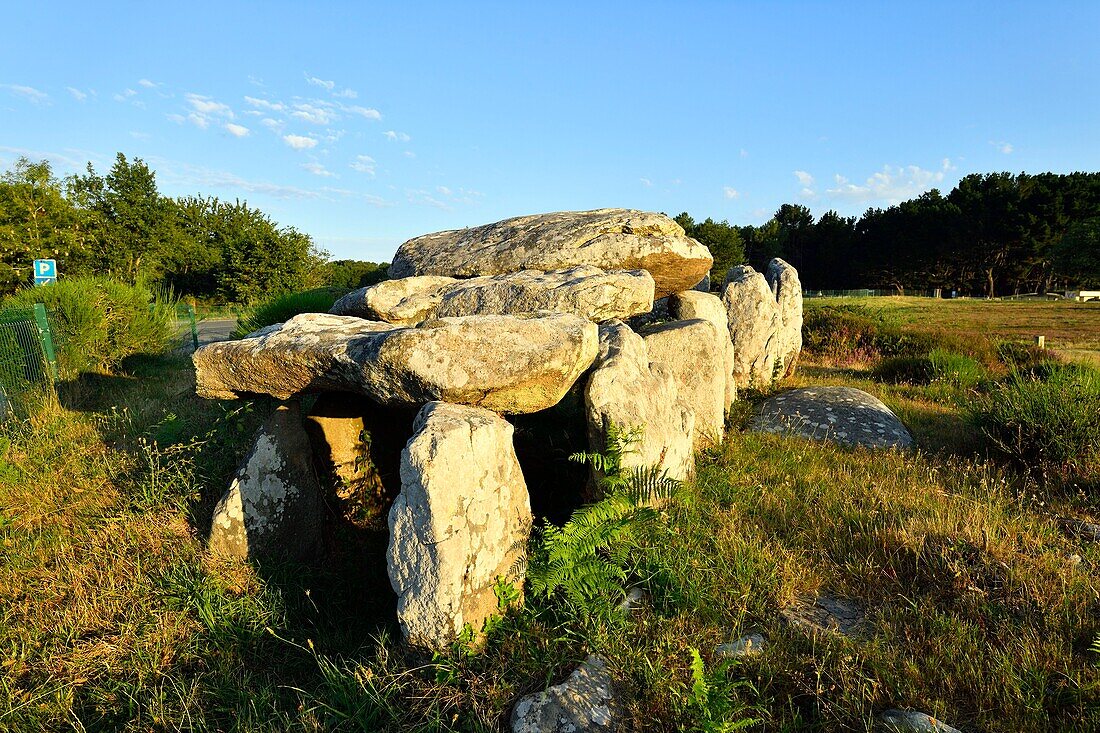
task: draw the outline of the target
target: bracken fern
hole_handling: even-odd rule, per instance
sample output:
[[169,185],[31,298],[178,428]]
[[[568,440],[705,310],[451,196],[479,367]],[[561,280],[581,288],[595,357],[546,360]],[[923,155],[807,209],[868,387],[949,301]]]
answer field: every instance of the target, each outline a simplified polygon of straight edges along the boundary
[[597,483],[603,499],[576,510],[565,524],[559,527],[545,520],[534,532],[527,576],[529,593],[549,597],[559,591],[576,606],[591,609],[607,605],[613,597],[622,596],[633,535],[644,524],[655,520],[659,515],[648,503],[669,499],[681,485],[656,467],[623,467],[623,457],[632,452],[631,446],[640,439],[641,430],[623,430],[613,426],[608,431],[605,450],[600,453],[579,453],[569,456],[571,460],[588,464],[597,471]]

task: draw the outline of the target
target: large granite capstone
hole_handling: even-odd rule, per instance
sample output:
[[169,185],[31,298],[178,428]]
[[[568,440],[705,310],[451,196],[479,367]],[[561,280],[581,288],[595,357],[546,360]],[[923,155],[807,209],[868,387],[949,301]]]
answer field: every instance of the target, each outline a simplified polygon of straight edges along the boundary
[[861,390],[848,387],[811,387],[785,391],[765,401],[752,425],[753,429],[762,432],[795,434],[811,439],[832,441],[846,445],[876,448],[910,448],[914,446],[913,438],[895,414],[877,398]]
[[412,326],[428,318],[502,314],[524,314],[546,311],[572,314],[597,322],[614,318],[624,318],[649,311],[653,303],[655,285],[652,277],[646,270],[622,270],[607,272],[588,265],[579,265],[568,269],[546,272],[532,270],[460,280],[438,276],[419,276],[387,281],[352,292],[335,303],[330,313],[354,316]]
[[675,221],[662,214],[623,209],[601,209],[581,212],[559,212],[517,217],[487,225],[423,235],[407,241],[399,248],[389,269],[391,278],[402,278],[418,275],[438,275],[454,277],[471,277],[515,272],[526,269],[549,271],[580,265],[590,265],[604,270],[645,269],[653,275],[657,298],[692,288],[709,272],[714,260],[707,248],[687,235]]
[[246,393],[265,393],[283,399],[302,393],[328,391],[354,392],[365,395],[382,404],[416,406],[435,400],[477,406],[503,413],[531,413],[554,406],[592,363],[598,350],[598,329],[594,323],[574,315],[545,313],[531,316],[473,316],[430,320],[413,329],[330,314],[303,314],[257,332],[241,340],[211,344],[200,348],[194,355],[198,393],[203,397],[230,399]]

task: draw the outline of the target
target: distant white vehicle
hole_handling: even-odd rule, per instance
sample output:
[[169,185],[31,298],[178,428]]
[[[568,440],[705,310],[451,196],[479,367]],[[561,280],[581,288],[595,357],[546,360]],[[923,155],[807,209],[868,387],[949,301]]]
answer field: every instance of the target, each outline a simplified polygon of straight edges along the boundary
[[1100,290],[1087,291],[1083,290],[1081,291],[1066,291],[1065,298],[1079,302],[1100,301]]

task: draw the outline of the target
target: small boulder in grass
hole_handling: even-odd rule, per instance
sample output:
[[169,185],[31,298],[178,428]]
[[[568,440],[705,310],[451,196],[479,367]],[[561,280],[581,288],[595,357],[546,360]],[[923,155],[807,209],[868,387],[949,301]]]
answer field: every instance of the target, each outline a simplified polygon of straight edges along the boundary
[[961,733],[961,731],[942,721],[925,713],[916,711],[905,711],[897,709],[890,709],[881,714],[881,720],[891,733]]
[[720,658],[728,659],[733,658],[739,658],[756,655],[762,652],[765,642],[764,637],[758,633],[753,633],[744,636],[733,642],[719,645],[716,649],[716,655]]
[[511,718],[511,733],[579,733],[586,731],[593,733],[605,733],[617,729],[621,715],[613,695],[611,676],[603,660],[591,654],[563,683],[551,687],[544,691],[525,696],[516,703]]

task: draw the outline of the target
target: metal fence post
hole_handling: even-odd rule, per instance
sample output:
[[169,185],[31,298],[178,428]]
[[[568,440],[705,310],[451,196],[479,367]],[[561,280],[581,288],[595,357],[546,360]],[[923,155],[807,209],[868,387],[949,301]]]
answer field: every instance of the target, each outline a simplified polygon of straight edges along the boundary
[[52,379],[55,383],[59,376],[51,329],[48,320],[44,304],[40,303],[34,303],[34,314],[39,340],[47,361]]
[[199,341],[198,337],[195,310],[192,304],[187,304],[187,311],[189,320],[192,339],[194,349],[197,350],[199,345]]

